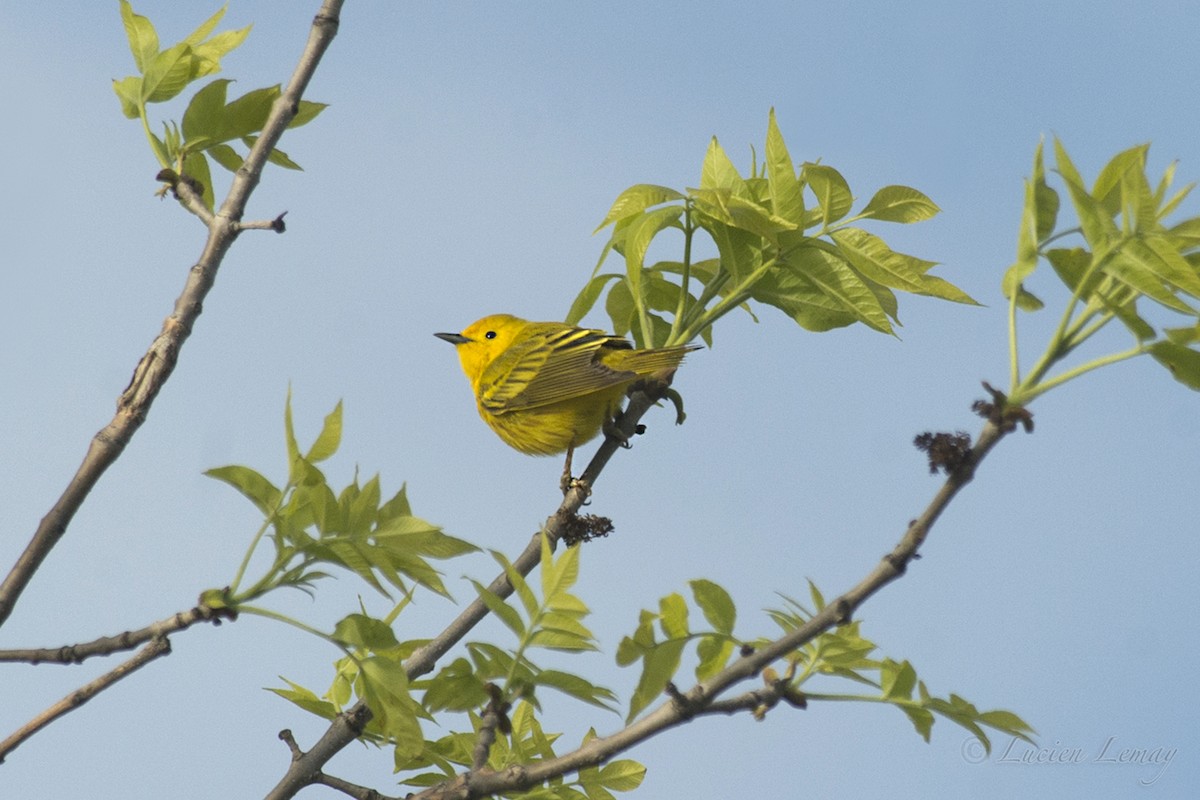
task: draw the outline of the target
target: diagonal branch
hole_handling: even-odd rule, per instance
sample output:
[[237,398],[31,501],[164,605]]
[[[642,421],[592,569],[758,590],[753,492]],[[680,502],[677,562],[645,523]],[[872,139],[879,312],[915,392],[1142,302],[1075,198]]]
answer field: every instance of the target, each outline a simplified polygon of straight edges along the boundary
[[41,521],[37,530],[0,587],[0,627],[8,619],[21,594],[41,564],[65,532],[72,519],[102,475],[119,456],[140,427],[156,397],[174,369],[180,349],[190,335],[224,257],[241,230],[240,220],[268,157],[295,114],[302,95],[323,55],[336,33],[342,0],[324,0],[312,26],[308,41],[289,85],[275,102],[262,133],[234,178],[228,197],[208,225],[209,234],[199,261],[190,269],[183,290],[162,329],[136,367],[129,385],[119,397],[115,417],[94,437],[81,464],[65,491]]
[[784,697],[781,692],[752,693],[724,701],[716,701],[723,691],[736,683],[757,674],[770,663],[805,645],[822,633],[849,620],[855,610],[871,596],[903,574],[941,513],[974,475],[975,469],[1007,431],[989,420],[961,466],[952,472],[922,514],[912,522],[896,546],[864,579],[830,603],[799,628],[734,662],[719,674],[682,694],[678,693],[645,716],[612,735],[592,739],[574,751],[555,758],[493,772],[467,772],[454,779],[409,796],[411,800],[469,800],[526,790],[543,784],[547,780],[601,764],[651,737],[702,715],[733,712],[752,708],[759,702],[769,705]]
[[74,691],[35,717],[0,743],[0,763],[18,746],[40,730],[60,717],[81,706],[97,694],[156,658],[170,653],[170,643],[164,635],[153,639],[131,659],[105,674]]

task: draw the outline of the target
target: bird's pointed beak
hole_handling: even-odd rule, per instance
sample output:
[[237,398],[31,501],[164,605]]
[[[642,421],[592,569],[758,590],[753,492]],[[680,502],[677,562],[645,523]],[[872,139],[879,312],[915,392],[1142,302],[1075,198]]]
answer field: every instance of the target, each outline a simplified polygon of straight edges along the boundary
[[455,345],[462,344],[471,341],[469,338],[459,333],[434,333],[433,335],[438,338]]

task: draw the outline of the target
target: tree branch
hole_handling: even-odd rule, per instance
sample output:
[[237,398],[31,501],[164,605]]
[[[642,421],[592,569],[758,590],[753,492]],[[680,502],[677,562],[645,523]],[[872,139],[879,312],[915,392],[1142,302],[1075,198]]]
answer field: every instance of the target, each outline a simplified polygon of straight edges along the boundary
[[133,649],[149,640],[187,629],[196,623],[205,622],[220,624],[222,619],[233,619],[228,610],[219,611],[203,606],[197,606],[187,611],[179,613],[138,630],[126,631],[115,636],[101,637],[90,642],[53,648],[36,648],[0,650],[0,663],[12,662],[32,663],[79,664],[88,658]]
[[33,575],[65,532],[71,520],[102,475],[120,455],[146,417],[152,403],[174,369],[181,348],[201,313],[203,302],[214,283],[221,261],[240,231],[239,222],[269,156],[295,114],[299,102],[321,58],[336,33],[342,0],[324,0],[312,26],[308,42],[288,86],[275,102],[263,131],[235,176],[229,194],[208,226],[209,234],[199,261],[189,271],[185,286],[164,326],[136,367],[129,384],[119,398],[116,414],[94,437],[81,464],[65,491],[39,524],[37,530],[0,587],[0,627],[4,624]]
[[602,763],[657,734],[704,714],[729,713],[773,704],[783,697],[780,686],[716,703],[717,697],[730,686],[758,673],[770,663],[807,644],[823,632],[848,621],[862,602],[902,575],[940,515],[960,490],[973,479],[977,466],[1006,433],[1006,429],[988,421],[962,463],[948,477],[922,514],[910,523],[902,539],[871,573],[820,611],[804,625],[760,649],[742,657],[714,677],[670,699],[633,724],[609,736],[592,739],[578,749],[559,757],[495,772],[470,772],[411,796],[411,800],[465,800],[530,789],[550,779]]
[[88,683],[76,690],[35,717],[0,743],[0,763],[18,746],[37,732],[58,718],[81,706],[97,694],[151,661],[170,652],[169,640],[163,635],[155,638],[132,658],[111,671]]

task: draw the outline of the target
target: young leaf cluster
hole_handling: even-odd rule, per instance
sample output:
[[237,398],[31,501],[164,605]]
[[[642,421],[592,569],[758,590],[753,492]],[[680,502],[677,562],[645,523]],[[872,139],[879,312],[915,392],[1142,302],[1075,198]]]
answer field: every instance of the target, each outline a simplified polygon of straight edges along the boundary
[[[616,334],[631,334],[639,346],[684,344],[699,336],[711,344],[711,325],[738,306],[751,312],[753,302],[777,307],[807,330],[823,331],[860,322],[888,334],[898,322],[896,290],[974,304],[968,294],[928,272],[936,263],[894,251],[878,236],[857,225],[864,221],[914,223],[933,217],[940,209],[918,189],[895,185],[882,188],[854,215],[854,198],[844,177],[828,164],[804,163],[797,172],[771,110],[762,165],[752,164],[750,177],[742,177],[714,137],[704,158],[699,187],[681,191],[650,184],[634,185],[620,194],[597,230],[612,225],[612,233],[593,275],[573,303],[566,320],[573,324],[583,318],[607,290],[605,306]],[[653,239],[670,228],[683,235],[682,259],[645,264]],[[716,258],[693,259],[697,234],[706,235],[718,254]],[[613,251],[624,259],[623,271],[599,272]]]
[[[1174,164],[1153,184],[1147,172],[1148,145],[1136,146],[1116,155],[1101,171],[1089,189],[1060,141],[1054,140],[1056,170],[1072,204],[1077,226],[1056,230],[1060,206],[1059,192],[1048,184],[1041,143],[1036,147],[1032,177],[1027,181],[1016,262],[1006,271],[1002,286],[1010,304],[1011,403],[1021,405],[1048,390],[1093,369],[1147,353],[1166,368],[1176,380],[1195,390],[1200,384],[1200,216],[1168,222],[1195,184],[1173,191]],[[1017,344],[1017,310],[1037,311],[1044,303],[1024,286],[1044,259],[1072,295],[1044,353],[1026,375],[1021,374]],[[1050,378],[1049,371],[1112,321],[1121,323],[1133,338],[1132,347],[1074,366]],[[1144,314],[1153,307],[1183,323],[1156,328]],[[1076,239],[1073,247],[1061,246],[1064,239]]]
[[[467,655],[452,660],[430,678],[413,682],[413,690],[424,690],[421,702],[426,712],[468,711],[473,727],[472,733],[454,733],[426,745],[420,753],[407,757],[396,751],[396,771],[417,771],[432,767],[436,771],[420,772],[404,781],[411,786],[429,786],[453,777],[457,770],[471,765],[481,728],[481,716],[476,712],[490,702],[505,709],[515,701],[517,712],[499,730],[509,738],[498,737],[489,750],[488,765],[495,769],[556,757],[553,746],[559,735],[544,733],[534,714],[540,710],[536,691],[544,686],[600,708],[613,710],[614,694],[572,673],[538,667],[529,656],[530,651],[537,648],[568,652],[596,650],[595,639],[582,622],[589,610],[570,590],[578,578],[580,547],[568,548],[555,559],[547,537],[542,539],[540,599],[531,584],[500,554],[492,553],[513,585],[517,603],[512,605],[478,582],[473,583],[481,600],[518,640],[512,650],[479,641],[466,644]],[[528,796],[606,798],[608,791],[625,791],[629,776],[627,768],[608,766],[581,771],[575,784],[556,781]],[[636,765],[640,783],[641,766]]]
[[708,580],[698,579],[689,582],[695,604],[701,611],[712,630],[694,633],[690,628],[688,603],[678,592],[660,598],[658,613],[642,609],[635,633],[623,638],[618,647],[616,659],[619,666],[629,666],[641,660],[642,671],[630,702],[627,721],[631,721],[647,707],[659,698],[680,668],[683,654],[689,644],[695,644],[698,662],[694,672],[698,681],[709,678],[722,670],[741,643],[732,636],[737,614],[732,598],[721,586]]
[[[321,432],[308,450],[301,453],[294,431],[289,393],[285,411],[285,436],[289,467],[288,479],[282,489],[249,467],[235,465],[211,469],[204,474],[229,484],[254,503],[265,518],[229,588],[206,593],[206,602],[235,610],[280,587],[310,589],[315,581],[328,575],[323,569],[334,567],[352,572],[384,597],[391,597],[388,587],[407,596],[415,585],[449,598],[438,571],[430,564],[429,559],[448,559],[477,550],[473,545],[443,533],[440,528],[413,515],[404,486],[388,500],[382,500],[378,475],[360,486],[357,478],[335,495],[317,464],[336,454],[342,431],[342,403],[326,416]],[[266,534],[274,549],[273,562],[258,580],[243,588],[243,581],[252,556]]]
[[[229,79],[216,80],[197,91],[183,115],[182,126],[172,122],[164,123],[162,137],[152,131],[147,111],[148,104],[166,102],[178,96],[189,84],[220,71],[222,58],[243,43],[251,27],[213,33],[226,11],[224,6],[183,40],[162,50],[156,29],[149,19],[134,12],[128,0],[120,0],[121,15],[138,74],[115,80],[112,85],[127,119],[139,119],[159,165],[192,182],[210,212],[215,205],[208,157],[232,173],[241,167],[243,159],[229,143],[236,142],[252,148],[281,90],[278,85],[254,90],[228,102],[226,96]],[[325,108],[325,104],[301,100],[289,127],[297,127],[311,121]],[[301,168],[278,148],[269,155],[269,162],[291,169]]]
[[[612,800],[615,793],[632,791],[641,785],[646,769],[641,763],[627,759],[615,759],[603,765],[580,768],[573,781],[559,776],[540,786],[523,792],[505,793],[498,796],[526,800]],[[510,720],[511,728],[507,733],[497,736],[489,751],[486,768],[496,772],[515,766],[527,767],[558,757],[554,747],[562,735],[545,732],[536,717],[533,704],[523,700],[517,703]],[[412,761],[410,768],[434,768],[403,780],[404,785],[421,788],[437,785],[472,767],[475,743],[483,726],[482,718],[473,712],[470,716],[473,727],[472,733],[452,733],[430,743],[420,759]],[[594,738],[596,732],[590,730],[583,740],[584,744]]]
[[[336,495],[317,465],[337,453],[342,433],[342,403],[326,416],[321,430],[311,446],[302,452],[295,434],[289,394],[285,408],[285,441],[289,467],[287,481],[281,489],[252,468],[237,465],[212,469],[205,473],[234,487],[257,507],[265,518],[229,587],[204,591],[200,601],[208,606],[278,619],[332,641],[347,654],[337,662],[334,684],[324,698],[295,683],[275,692],[308,711],[332,719],[356,698],[364,701],[373,713],[365,735],[392,743],[400,753],[417,754],[424,744],[418,718],[431,718],[412,696],[403,661],[422,641],[398,642],[391,626],[418,587],[449,597],[439,572],[431,565],[430,559],[448,559],[478,550],[473,545],[445,534],[438,527],[413,515],[404,487],[386,501],[382,499],[378,475],[361,485],[356,478]],[[328,635],[251,603],[279,588],[298,588],[311,593],[315,583],[334,569],[350,572],[384,597],[402,596],[384,619],[373,618],[364,610],[344,617]],[[265,538],[273,547],[271,563],[258,579],[244,586],[251,559]]]
[[[860,622],[853,621],[821,634],[787,657],[788,667],[782,679],[771,670],[764,670],[764,678],[787,682],[780,695],[813,700],[881,702],[893,705],[905,713],[921,736],[928,742],[936,714],[965,727],[990,749],[985,727],[1028,740],[1033,730],[1016,715],[1006,711],[980,711],[965,699],[953,694],[944,699],[931,695],[909,662],[871,658],[877,646],[860,635]],[[631,701],[628,719],[633,719],[660,696],[679,670],[685,650],[694,643],[697,662],[695,673],[697,681],[707,680],[723,670],[735,653],[761,648],[771,642],[766,638],[744,643],[733,634],[737,611],[729,594],[720,586],[708,580],[690,581],[692,599],[711,629],[702,631],[691,630],[688,602],[678,593],[661,598],[658,613],[642,610],[636,631],[622,640],[616,656],[622,667],[641,661],[642,671]],[[767,612],[786,634],[803,626],[814,615],[798,602],[785,597],[785,608]],[[807,690],[807,683],[818,676],[847,680],[876,690],[868,694],[815,694]],[[818,612],[825,607],[819,590],[810,582],[810,594]]]
[[[889,658],[878,659],[871,657],[877,646],[860,634],[860,621],[855,620],[820,635],[788,657],[789,666],[786,677],[793,692],[801,692],[808,701],[856,701],[889,704],[902,711],[925,741],[929,742],[936,715],[958,724],[976,737],[990,754],[991,743],[985,727],[1032,743],[1033,729],[1015,713],[1002,710],[980,711],[972,703],[953,693],[946,698],[933,697],[908,660],[897,662]],[[799,629],[814,615],[795,599],[784,597],[785,607],[767,612],[785,633]],[[803,687],[818,676],[849,681],[873,689],[871,693],[816,693]],[[810,582],[810,595],[817,612],[824,608],[824,600],[817,587]]]

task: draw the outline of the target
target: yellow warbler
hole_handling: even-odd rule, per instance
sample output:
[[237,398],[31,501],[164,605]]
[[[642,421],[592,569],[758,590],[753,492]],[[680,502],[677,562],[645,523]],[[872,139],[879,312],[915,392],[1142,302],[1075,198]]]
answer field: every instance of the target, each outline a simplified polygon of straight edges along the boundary
[[557,322],[530,322],[504,313],[482,318],[459,333],[435,333],[437,337],[455,345],[463,370],[472,386],[481,418],[510,446],[526,454],[551,455],[568,451],[568,472],[571,450],[595,437],[617,411],[628,386],[640,379],[673,371],[692,347],[684,346],[637,350],[625,338]]

